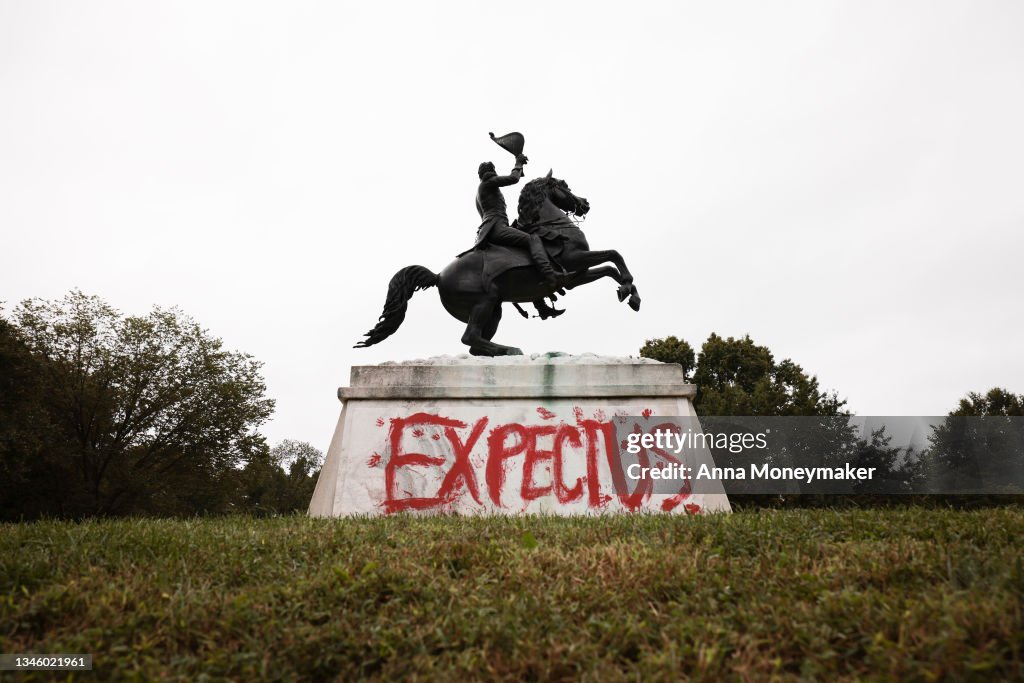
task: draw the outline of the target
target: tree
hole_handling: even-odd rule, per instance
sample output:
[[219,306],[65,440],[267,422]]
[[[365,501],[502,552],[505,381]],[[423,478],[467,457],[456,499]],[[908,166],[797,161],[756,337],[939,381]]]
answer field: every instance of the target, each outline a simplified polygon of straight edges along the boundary
[[698,386],[698,394],[694,403],[699,414],[712,415],[785,416],[814,416],[849,415],[843,408],[846,402],[837,398],[836,392],[828,393],[820,390],[817,378],[806,374],[800,366],[787,359],[777,363],[767,347],[756,345],[748,335],[738,339],[731,337],[724,339],[712,333],[704,344],[694,365],[692,346],[673,336],[662,339],[647,340],[640,350],[640,356],[667,362],[680,363],[688,379],[693,368],[692,379]]
[[260,515],[283,514],[307,510],[323,461],[323,453],[306,442],[285,439],[262,456],[251,460],[239,475],[241,482],[238,510]]
[[[749,336],[724,338],[712,333],[704,343],[695,363],[692,346],[676,337],[647,340],[639,352],[642,357],[681,364],[687,377],[698,386],[694,406],[706,426],[716,433],[749,430],[750,421],[721,419],[731,417],[805,417],[814,419],[794,427],[792,434],[800,436],[760,456],[772,466],[806,467],[836,465],[847,462],[876,467],[888,491],[906,491],[919,474],[918,463],[901,457],[901,449],[890,447],[890,440],[881,429],[861,438],[850,422],[845,400],[840,400],[836,392],[821,390],[817,377],[806,373],[801,366],[788,359],[777,361],[768,347],[757,345]],[[783,496],[748,493],[756,489],[752,482],[728,481],[725,488],[738,504],[770,505],[783,504],[813,505],[855,501],[850,497],[838,498],[823,495]],[[716,465],[723,466],[745,463],[747,458],[722,449],[711,448]]]
[[44,443],[55,434],[44,405],[44,384],[41,364],[18,337],[16,329],[7,321],[0,317],[0,519],[15,519],[37,516],[48,507],[50,500],[61,500],[61,478],[44,476],[53,469],[44,465]]
[[322,467],[324,455],[321,451],[307,442],[285,439],[272,448],[270,452],[273,459],[279,466],[296,475],[305,477],[314,476]]
[[146,316],[124,316],[97,297],[74,291],[59,301],[25,300],[14,310],[13,323],[19,339],[38,362],[45,388],[44,407],[54,430],[47,440],[45,460],[66,479],[67,495],[53,514],[94,515],[173,511],[185,501],[201,510],[217,510],[220,504],[212,499],[195,500],[194,488],[217,492],[216,479],[267,449],[264,439],[255,431],[272,413],[274,402],[264,396],[266,387],[259,372],[262,364],[243,353],[223,350],[222,343],[180,310],[156,307]]
[[640,350],[640,356],[657,360],[667,363],[676,363],[682,366],[684,377],[689,381],[695,366],[695,353],[689,343],[674,336],[670,336],[663,339],[657,339],[647,340]]
[[870,433],[870,440],[862,439],[858,442],[856,453],[851,464],[856,468],[875,468],[876,475],[871,482],[859,482],[853,487],[860,492],[870,492],[874,494],[908,494],[914,492],[923,479],[923,466],[919,455],[910,448],[906,449],[890,446],[892,437],[886,435],[883,427]]
[[[943,422],[935,426],[929,438],[930,446],[924,457],[926,472],[929,482],[942,490],[957,490],[966,493],[1017,494],[997,502],[1020,502],[1024,487],[1024,462],[1020,455],[1024,450],[1024,421],[1016,419],[1024,415],[1024,395],[1016,395],[1006,389],[995,387],[985,393],[969,392],[947,416]],[[961,504],[965,499],[945,496],[947,502]]]
[[950,416],[1024,416],[1024,394],[1016,395],[1006,389],[995,387],[983,395],[977,392],[969,392],[965,398],[960,400],[957,408],[949,413]]

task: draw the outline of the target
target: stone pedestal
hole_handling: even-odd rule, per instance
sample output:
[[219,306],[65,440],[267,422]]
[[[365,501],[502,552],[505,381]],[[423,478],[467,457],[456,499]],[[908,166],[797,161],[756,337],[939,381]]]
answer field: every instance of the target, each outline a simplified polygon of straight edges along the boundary
[[338,389],[342,412],[308,511],[311,516],[373,515],[406,511],[424,513],[495,514],[525,513],[584,514],[624,511],[641,511],[697,514],[731,510],[725,493],[663,495],[623,490],[615,421],[671,416],[696,417],[691,403],[697,388],[685,382],[680,366],[649,360],[592,356],[537,355],[500,358],[449,357],[351,368],[351,386]]

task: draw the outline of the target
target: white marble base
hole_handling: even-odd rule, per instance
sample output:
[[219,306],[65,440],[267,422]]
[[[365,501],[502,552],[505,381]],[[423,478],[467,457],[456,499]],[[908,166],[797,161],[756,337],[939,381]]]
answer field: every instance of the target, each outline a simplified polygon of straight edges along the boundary
[[628,416],[695,416],[691,401],[697,389],[684,381],[680,366],[644,359],[609,358],[594,356],[536,355],[500,358],[446,357],[352,368],[351,386],[339,389],[342,412],[309,508],[311,516],[376,515],[404,511],[421,513],[498,514],[530,513],[575,514],[640,511],[696,514],[731,510],[725,494],[635,495],[613,489],[611,452],[616,448],[613,420]]

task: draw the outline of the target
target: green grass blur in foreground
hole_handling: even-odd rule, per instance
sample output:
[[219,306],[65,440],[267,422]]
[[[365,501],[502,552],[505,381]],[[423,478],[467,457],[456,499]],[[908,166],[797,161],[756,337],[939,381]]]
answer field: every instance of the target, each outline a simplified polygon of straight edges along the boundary
[[[467,518],[453,517],[312,520],[307,518],[95,521],[0,526],[0,652],[93,653],[94,671],[81,677],[195,680],[203,672],[214,677],[294,679],[357,678],[499,679],[748,678],[1021,679],[1024,507],[972,511],[905,509],[840,511],[802,510],[699,517],[657,516]],[[67,672],[44,672],[36,678],[67,677]]]

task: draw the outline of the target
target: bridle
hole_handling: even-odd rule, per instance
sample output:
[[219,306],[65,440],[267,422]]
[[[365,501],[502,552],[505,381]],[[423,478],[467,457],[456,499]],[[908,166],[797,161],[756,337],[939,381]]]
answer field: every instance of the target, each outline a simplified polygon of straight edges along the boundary
[[578,198],[570,191],[567,188],[562,190],[558,183],[565,184],[563,180],[558,182],[550,181],[553,186],[561,190],[572,199],[574,206],[572,212],[559,208],[565,212],[565,216],[577,227],[585,220],[586,216],[578,213],[581,203],[580,199]]

